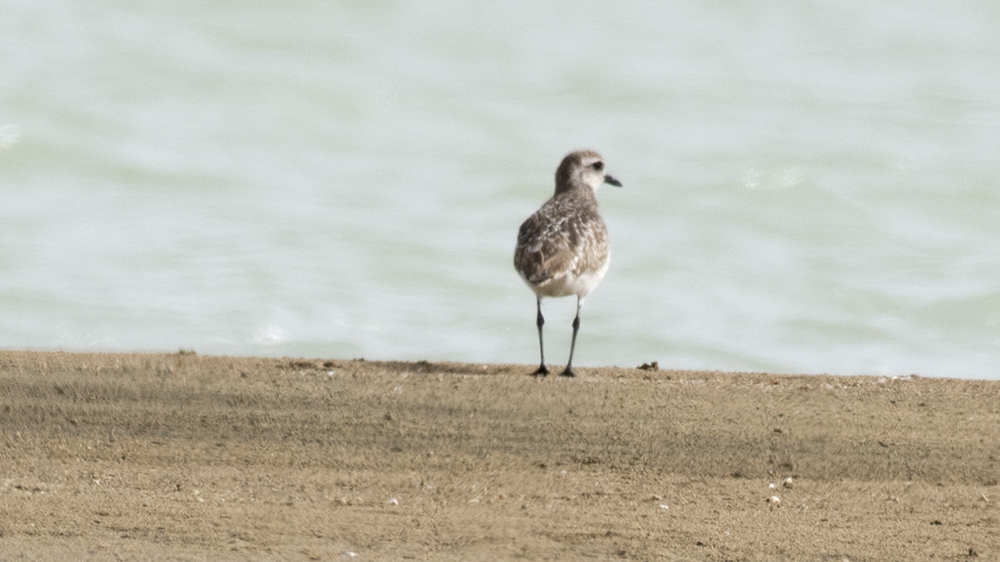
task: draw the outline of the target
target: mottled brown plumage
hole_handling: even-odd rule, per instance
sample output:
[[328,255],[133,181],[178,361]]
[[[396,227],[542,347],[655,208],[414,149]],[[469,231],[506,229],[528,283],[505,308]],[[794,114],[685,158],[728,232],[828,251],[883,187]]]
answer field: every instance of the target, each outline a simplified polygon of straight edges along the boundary
[[552,198],[523,223],[519,231],[515,260],[516,267],[526,281],[536,292],[546,296],[567,296],[573,294],[585,296],[589,289],[574,287],[568,280],[599,272],[609,260],[610,251],[605,224],[599,214],[593,192],[588,187],[564,192]]
[[604,182],[621,187],[619,182],[605,172],[603,159],[597,152],[586,150],[571,153],[564,158],[556,172],[555,194],[520,226],[514,258],[514,266],[524,280],[536,294],[541,364],[535,375],[547,375],[542,342],[542,326],[544,322],[540,307],[542,297],[577,296],[577,308],[569,361],[562,375],[573,376],[572,359],[579,322],[579,312],[585,298],[597,285],[605,275],[610,261],[610,250],[606,225],[600,215],[595,193]]

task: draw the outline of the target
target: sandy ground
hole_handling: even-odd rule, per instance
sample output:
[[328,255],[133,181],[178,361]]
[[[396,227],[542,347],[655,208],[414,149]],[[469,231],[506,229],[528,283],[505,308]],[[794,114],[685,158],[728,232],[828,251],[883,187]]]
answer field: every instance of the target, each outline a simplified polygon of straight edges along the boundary
[[581,367],[579,379],[533,379],[530,366],[207,357],[186,353],[168,355],[0,352],[0,560],[609,560],[1000,560],[1000,383],[943,379],[798,376]]

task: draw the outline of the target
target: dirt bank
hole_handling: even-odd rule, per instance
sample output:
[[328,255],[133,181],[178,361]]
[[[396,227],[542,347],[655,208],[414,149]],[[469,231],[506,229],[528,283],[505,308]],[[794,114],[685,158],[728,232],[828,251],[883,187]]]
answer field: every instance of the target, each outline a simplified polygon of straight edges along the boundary
[[191,355],[35,353],[0,351],[0,555],[1,559],[364,560],[624,559],[631,560],[951,560],[1000,559],[1000,383],[908,377],[897,379],[579,368],[580,379],[532,379],[530,366],[207,357]]

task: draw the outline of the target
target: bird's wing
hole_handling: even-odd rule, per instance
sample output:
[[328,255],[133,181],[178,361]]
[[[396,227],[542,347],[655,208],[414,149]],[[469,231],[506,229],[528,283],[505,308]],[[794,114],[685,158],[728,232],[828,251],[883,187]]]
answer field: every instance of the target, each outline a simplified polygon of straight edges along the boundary
[[520,228],[514,262],[517,269],[529,283],[540,285],[571,272],[594,271],[600,269],[607,257],[606,228],[599,216],[589,216],[576,213],[554,213],[544,207],[523,222]]
[[558,223],[546,223],[545,218],[536,212],[521,225],[514,260],[515,267],[528,282],[535,285],[541,285],[556,277],[563,275],[573,267],[573,254],[568,251],[568,240]]

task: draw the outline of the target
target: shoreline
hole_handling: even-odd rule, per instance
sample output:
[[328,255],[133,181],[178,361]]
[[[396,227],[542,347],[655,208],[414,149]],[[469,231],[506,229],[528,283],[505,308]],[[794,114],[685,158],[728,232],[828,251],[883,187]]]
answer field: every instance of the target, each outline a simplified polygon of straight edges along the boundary
[[194,353],[96,353],[0,351],[0,551],[38,561],[86,553],[86,559],[340,559],[478,560],[595,557],[599,559],[835,560],[995,557],[1000,553],[1000,382],[913,377],[786,375],[578,367],[579,379],[531,378],[532,366],[385,361],[200,356]]

